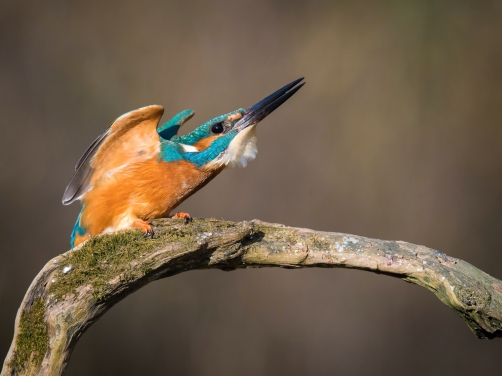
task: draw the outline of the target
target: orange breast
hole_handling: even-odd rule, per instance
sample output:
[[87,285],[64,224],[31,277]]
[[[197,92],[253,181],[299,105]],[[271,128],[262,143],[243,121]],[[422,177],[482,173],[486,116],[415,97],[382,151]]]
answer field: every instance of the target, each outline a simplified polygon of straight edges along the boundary
[[199,170],[190,163],[185,161],[172,162],[166,163],[153,158],[146,161],[127,166],[110,176],[98,182],[95,187],[83,197],[84,210],[81,219],[82,223],[92,235],[98,234],[108,229],[115,230],[125,216],[131,216],[145,221],[166,216],[178,205],[217,175],[222,170],[209,171]]

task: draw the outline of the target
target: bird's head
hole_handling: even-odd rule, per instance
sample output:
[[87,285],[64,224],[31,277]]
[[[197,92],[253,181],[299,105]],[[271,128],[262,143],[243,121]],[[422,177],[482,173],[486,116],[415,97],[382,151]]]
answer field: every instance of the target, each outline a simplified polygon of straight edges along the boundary
[[[201,167],[212,169],[218,169],[224,166],[246,166],[248,160],[254,159],[257,153],[256,142],[256,125],[298,91],[305,83],[298,84],[304,79],[300,78],[283,87],[246,110],[240,109],[217,117],[205,123],[186,135],[178,137],[172,133],[172,128],[166,126],[164,134],[160,131],[160,136],[179,145],[178,150],[183,152],[183,158]],[[171,124],[179,124],[178,128],[195,113],[191,110],[185,110],[170,120]],[[168,148],[164,148],[164,159],[170,159]]]

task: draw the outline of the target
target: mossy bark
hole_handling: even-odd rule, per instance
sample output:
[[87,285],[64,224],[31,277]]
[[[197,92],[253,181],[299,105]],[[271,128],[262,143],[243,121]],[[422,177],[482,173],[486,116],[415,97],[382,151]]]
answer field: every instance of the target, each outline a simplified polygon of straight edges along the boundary
[[76,248],[49,261],[32,283],[21,305],[16,319],[14,338],[0,375],[62,375],[74,346],[86,329],[118,301],[150,282],[188,270],[214,268],[230,270],[252,267],[274,267],[293,268],[316,267],[339,267],[352,268],[390,275],[427,288],[461,317],[479,338],[502,337],[502,282],[477,269],[464,261],[453,258],[433,249],[398,241],[385,241],[338,233],[321,232],[256,221],[235,223],[208,219],[198,219],[186,225],[179,220],[166,219],[155,222],[156,234],[155,239],[145,238],[138,230],[96,237]]

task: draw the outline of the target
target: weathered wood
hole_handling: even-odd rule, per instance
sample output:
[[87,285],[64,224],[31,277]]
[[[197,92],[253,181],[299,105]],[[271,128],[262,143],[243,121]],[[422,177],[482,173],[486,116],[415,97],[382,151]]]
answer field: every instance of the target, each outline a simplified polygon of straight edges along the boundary
[[274,267],[293,268],[316,267],[346,267],[386,274],[427,288],[464,320],[472,331],[480,338],[502,337],[502,282],[477,269],[464,261],[450,257],[436,250],[400,241],[385,241],[340,233],[322,232],[256,221],[236,223],[207,219],[198,219],[185,226],[180,220],[164,219],[155,222],[156,234],[154,239],[144,238],[140,232],[135,231],[96,237],[77,248],[56,257],[47,263],[32,283],[16,316],[14,338],[0,375],[60,375],[64,372],[74,346],[85,330],[118,301],[150,282],[188,270],[214,268],[230,270],[252,267]]

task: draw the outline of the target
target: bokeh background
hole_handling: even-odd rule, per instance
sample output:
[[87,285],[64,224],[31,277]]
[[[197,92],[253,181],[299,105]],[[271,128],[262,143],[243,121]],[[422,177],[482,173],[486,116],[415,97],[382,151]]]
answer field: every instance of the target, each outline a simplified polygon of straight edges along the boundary
[[[196,117],[184,128],[189,130],[214,116],[248,106],[299,76],[306,76],[307,86],[259,126],[259,156],[245,169],[229,169],[179,208],[196,216],[240,220],[259,219],[291,225],[423,244],[465,260],[502,279],[502,12],[502,2],[473,0],[289,1],[23,1],[0,1],[0,353],[2,360],[11,342],[16,311],[32,279],[49,259],[69,249],[69,235],[80,206],[62,207],[60,199],[78,158],[97,135],[122,113],[149,104],[165,105],[165,119],[186,108],[196,109]],[[479,341],[458,317],[426,290],[389,277],[351,270],[303,270],[253,269],[226,273],[219,271],[190,272],[150,284],[117,305],[87,331],[74,350],[67,375],[468,375],[492,375],[500,373],[502,340]]]

